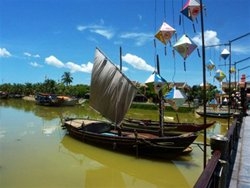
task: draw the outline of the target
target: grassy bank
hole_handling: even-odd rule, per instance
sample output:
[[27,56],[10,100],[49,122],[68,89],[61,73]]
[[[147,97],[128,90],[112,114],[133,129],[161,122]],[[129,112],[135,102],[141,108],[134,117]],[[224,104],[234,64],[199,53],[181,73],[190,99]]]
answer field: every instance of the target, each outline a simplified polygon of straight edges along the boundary
[[[158,108],[156,104],[152,103],[132,103],[131,108],[135,108],[147,110],[157,110]],[[193,108],[191,107],[185,106],[181,106],[183,107],[179,107],[178,112],[182,113],[189,112],[193,111]],[[170,112],[175,112],[175,110],[170,106],[165,106],[165,110],[166,110]]]

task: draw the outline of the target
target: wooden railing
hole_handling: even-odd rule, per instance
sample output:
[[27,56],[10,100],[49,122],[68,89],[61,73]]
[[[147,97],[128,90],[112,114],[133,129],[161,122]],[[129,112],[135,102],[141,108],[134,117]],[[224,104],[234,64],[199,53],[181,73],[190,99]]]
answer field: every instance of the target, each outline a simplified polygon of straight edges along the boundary
[[234,163],[236,157],[238,142],[243,116],[241,113],[239,116],[235,117],[233,122],[226,134],[225,136],[228,140],[226,144],[226,150],[224,150],[225,148],[221,150],[214,150],[211,157],[208,162],[205,168],[194,186],[194,188],[221,188],[228,187],[229,185],[233,169]]

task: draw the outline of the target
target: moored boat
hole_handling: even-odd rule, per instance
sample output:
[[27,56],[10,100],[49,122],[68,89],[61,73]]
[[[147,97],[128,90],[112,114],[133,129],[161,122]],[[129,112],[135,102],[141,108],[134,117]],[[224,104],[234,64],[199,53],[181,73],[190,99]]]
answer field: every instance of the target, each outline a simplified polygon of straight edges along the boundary
[[190,145],[194,142],[198,135],[194,133],[190,133],[171,135],[173,134],[168,135],[160,136],[156,133],[148,133],[143,131],[141,132],[138,130],[130,130],[123,131],[123,129],[117,128],[108,122],[86,119],[73,119],[67,120],[63,124],[69,133],[69,135],[81,141],[98,146],[117,151],[144,156],[165,157],[171,157],[179,155],[185,153]]
[[82,141],[118,151],[134,152],[138,155],[170,156],[175,156],[180,154],[187,150],[197,137],[199,135],[192,132],[173,135],[154,133],[131,129],[124,131],[121,125],[125,115],[130,107],[134,97],[137,93],[137,89],[134,85],[99,49],[96,49],[94,62],[91,79],[90,92],[91,93],[89,102],[90,106],[103,115],[106,119],[110,120],[108,122],[86,119],[82,119],[80,123],[76,121],[70,120],[63,122],[70,136]]
[[228,118],[233,116],[233,113],[231,112],[219,111],[215,111],[213,112],[209,111],[205,113],[202,111],[196,111],[197,114],[203,117],[206,115],[207,117],[220,118]]
[[61,105],[63,101],[62,99],[58,98],[56,94],[41,93],[37,93],[39,94],[36,94],[35,98],[36,102],[38,105],[49,106],[59,106]]
[[[214,125],[215,123],[215,121],[211,121],[213,122],[207,122],[206,124],[200,123],[202,124],[193,123],[167,122],[163,122],[163,126],[164,132],[176,131],[177,132],[196,132],[201,131],[210,127]],[[159,128],[159,121],[149,120],[143,119],[141,120],[137,119],[125,118],[122,123],[122,127],[125,128],[134,128],[142,130],[148,130],[157,131]]]

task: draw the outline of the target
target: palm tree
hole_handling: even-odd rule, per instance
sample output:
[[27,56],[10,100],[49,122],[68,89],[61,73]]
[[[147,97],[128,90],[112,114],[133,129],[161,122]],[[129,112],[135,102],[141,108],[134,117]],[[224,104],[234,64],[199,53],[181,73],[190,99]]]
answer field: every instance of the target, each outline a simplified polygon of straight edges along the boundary
[[73,81],[73,77],[72,77],[70,72],[64,72],[64,74],[62,76],[62,81],[65,85],[66,83],[66,86],[71,85],[69,84]]

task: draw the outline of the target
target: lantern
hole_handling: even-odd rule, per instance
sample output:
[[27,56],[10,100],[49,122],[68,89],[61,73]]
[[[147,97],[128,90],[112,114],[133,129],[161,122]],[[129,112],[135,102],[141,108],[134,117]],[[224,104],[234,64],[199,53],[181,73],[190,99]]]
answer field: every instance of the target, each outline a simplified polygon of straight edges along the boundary
[[194,21],[200,12],[200,1],[198,0],[188,0],[187,3],[186,3],[181,11],[182,14],[186,16],[186,17],[192,21]]
[[145,82],[147,84],[153,84],[155,92],[158,93],[159,93],[159,92],[166,83],[167,83],[165,79],[159,75],[155,70]]
[[184,59],[185,60],[197,47],[197,46],[188,36],[184,34],[176,43],[173,47],[174,47],[174,48]]
[[164,44],[166,45],[171,38],[174,34],[176,31],[175,29],[170,26],[165,22],[163,22],[163,23],[159,30],[155,35],[156,38]]
[[178,110],[179,107],[185,103],[186,99],[186,98],[185,94],[178,89],[175,88],[177,87],[173,87],[164,97],[167,103],[168,102],[170,104],[173,109]]
[[235,73],[236,72],[235,67],[231,67],[230,69],[230,73]]
[[219,70],[217,70],[215,76],[214,77],[220,82],[226,77],[225,73],[223,71]]
[[197,48],[197,46],[188,36],[184,34],[176,43],[173,47],[174,47],[174,48],[184,59],[184,69],[186,72],[186,66],[185,61],[188,56]]
[[214,70],[215,66],[214,62],[213,62],[210,58],[209,63],[206,64],[206,68],[210,71],[210,75],[211,75],[211,71]]
[[230,54],[230,52],[226,49],[225,49],[221,52],[221,56],[224,60],[227,59],[227,58]]

